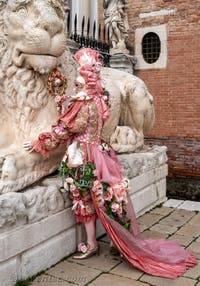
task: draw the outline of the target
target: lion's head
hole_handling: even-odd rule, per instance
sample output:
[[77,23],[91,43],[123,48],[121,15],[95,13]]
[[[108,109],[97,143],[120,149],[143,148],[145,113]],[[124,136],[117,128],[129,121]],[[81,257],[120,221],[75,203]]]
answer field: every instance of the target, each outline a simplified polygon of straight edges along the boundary
[[61,0],[0,0],[0,19],[1,39],[0,54],[2,65],[2,69],[6,70],[10,64],[10,61],[19,68],[25,66],[29,69],[33,69],[42,74],[47,73],[57,65],[57,58],[62,54],[66,47],[65,19],[64,2]]

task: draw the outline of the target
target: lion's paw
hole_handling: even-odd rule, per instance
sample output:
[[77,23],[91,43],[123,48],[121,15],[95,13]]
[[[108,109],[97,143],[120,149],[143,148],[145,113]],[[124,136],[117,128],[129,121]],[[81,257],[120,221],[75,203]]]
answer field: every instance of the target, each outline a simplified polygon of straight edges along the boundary
[[0,178],[3,180],[12,180],[16,179],[17,175],[17,173],[16,162],[14,154],[10,154],[3,157],[0,157]]
[[114,150],[119,153],[129,153],[134,152],[139,149],[143,147],[144,142],[143,140],[143,136],[140,136],[140,133],[135,130],[132,129],[128,126],[117,126],[114,133],[112,134],[111,138],[110,143]]

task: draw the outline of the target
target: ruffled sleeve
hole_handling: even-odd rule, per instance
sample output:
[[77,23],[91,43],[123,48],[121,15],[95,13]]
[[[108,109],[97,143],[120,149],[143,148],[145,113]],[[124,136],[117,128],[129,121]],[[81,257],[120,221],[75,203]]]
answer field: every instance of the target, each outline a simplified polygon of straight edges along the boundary
[[39,135],[37,140],[33,143],[33,146],[35,151],[40,153],[45,157],[49,157],[50,153],[56,149],[62,144],[67,143],[67,142],[71,136],[75,133],[79,133],[83,132],[83,129],[85,129],[87,125],[87,119],[86,121],[81,119],[84,114],[84,108],[81,108],[85,105],[83,101],[76,101],[75,103],[70,106],[66,113],[61,116],[57,121],[57,124],[51,126],[51,131],[49,132],[44,132]]

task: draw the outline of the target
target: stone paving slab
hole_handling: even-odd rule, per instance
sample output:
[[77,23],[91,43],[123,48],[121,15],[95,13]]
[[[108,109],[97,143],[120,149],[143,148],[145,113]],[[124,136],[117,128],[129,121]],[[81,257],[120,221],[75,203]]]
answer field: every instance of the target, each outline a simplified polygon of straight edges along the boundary
[[195,286],[196,282],[197,281],[189,278],[184,277],[180,277],[175,279],[168,279],[159,277],[151,276],[146,274],[140,278],[140,281],[148,283],[151,285],[156,286]]
[[107,274],[103,274],[101,275],[91,283],[87,285],[90,286],[103,286],[101,285],[109,286],[113,285],[114,286],[147,286],[146,284],[141,282],[137,281],[127,278],[118,276],[118,275]]
[[177,231],[177,227],[173,226],[165,225],[160,223],[158,224],[157,224],[151,227],[150,230],[160,232],[166,234],[172,234],[176,232]]
[[147,213],[147,214],[140,217],[138,219],[139,224],[144,225],[149,227],[155,224],[160,220],[164,217],[163,216],[156,214]]
[[54,277],[57,277],[64,280],[68,282],[72,282],[78,285],[82,285],[82,286],[87,284],[91,281],[101,273],[101,271],[87,267],[83,265],[81,265],[67,261],[64,261],[53,267],[47,271],[46,270],[46,274],[48,274]]
[[200,260],[198,260],[198,264],[196,265],[192,268],[188,269],[184,275],[186,277],[188,277],[194,279],[198,279],[196,278],[200,277]]
[[157,207],[151,211],[151,213],[156,214],[163,215],[161,216],[166,216],[170,214],[170,213],[174,211],[174,210],[173,208],[165,207]]
[[194,256],[198,259],[200,259],[200,242],[193,242],[193,243],[189,245],[188,249],[189,249],[193,252]]
[[200,225],[200,213],[196,214],[189,222],[189,224],[199,227]]
[[184,210],[176,210],[173,212],[168,216],[162,219],[160,222],[162,224],[173,226],[179,227],[181,226],[190,220],[191,220],[191,218],[195,216],[195,213],[190,211]]
[[118,256],[113,256],[109,254],[109,250],[110,250],[109,244],[102,243],[98,243],[100,244],[100,255],[98,256],[93,256],[89,259],[80,260],[78,261],[72,258],[73,257],[68,258],[68,261],[73,262],[75,262],[81,265],[82,265],[103,271],[108,271],[112,269],[112,268],[116,266],[121,262],[121,258],[118,254]]
[[200,242],[200,237],[198,238],[197,238],[196,242]]
[[148,239],[152,238],[150,239],[156,239],[167,238],[168,236],[168,234],[159,232],[157,231],[147,230],[143,232],[142,231],[141,237],[142,235],[142,238]]
[[183,209],[191,211],[200,211],[200,202],[192,201],[184,201],[183,203],[176,207],[179,209]]
[[178,207],[184,203],[184,200],[170,199],[166,201],[163,205],[165,207],[173,208],[177,208]]
[[180,228],[177,232],[177,234],[188,236],[191,236],[196,237],[200,236],[200,227],[191,225],[190,224],[186,224],[186,225]]
[[31,283],[31,286],[71,286],[76,285],[78,284],[73,284],[70,282],[71,283],[62,280],[56,277],[55,277],[48,275],[40,275],[42,276],[38,276],[34,281],[34,282]]
[[168,238],[170,240],[175,240],[179,242],[182,246],[187,247],[195,238],[191,236],[187,236],[176,234],[173,235]]
[[132,279],[137,280],[143,275],[143,272],[135,268],[134,268],[131,266],[125,261],[124,261],[110,271],[110,273],[118,275],[124,277]]

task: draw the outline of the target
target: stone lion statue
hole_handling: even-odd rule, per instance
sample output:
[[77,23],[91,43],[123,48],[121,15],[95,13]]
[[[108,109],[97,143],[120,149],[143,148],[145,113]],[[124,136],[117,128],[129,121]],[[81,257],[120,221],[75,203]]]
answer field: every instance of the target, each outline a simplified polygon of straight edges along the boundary
[[[39,133],[50,130],[51,125],[55,123],[58,116],[54,100],[47,92],[46,85],[50,71],[56,67],[68,78],[67,94],[73,93],[74,81],[76,74],[76,69],[72,54],[66,49],[67,41],[64,5],[64,1],[60,0],[0,0],[0,123],[0,193],[12,191],[18,191],[56,170],[64,153],[64,146],[55,151],[48,159],[35,152],[27,153],[22,146],[25,141],[33,141],[38,137]],[[153,99],[142,80],[129,74],[103,67],[102,74],[106,89],[111,93],[111,113],[110,118],[104,127],[103,136],[106,141],[111,143],[115,150],[119,152],[132,152],[143,147],[144,141],[144,133],[152,127],[154,119],[154,112]]]

